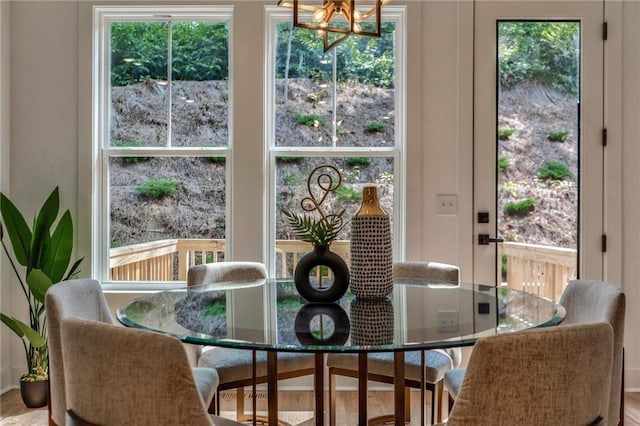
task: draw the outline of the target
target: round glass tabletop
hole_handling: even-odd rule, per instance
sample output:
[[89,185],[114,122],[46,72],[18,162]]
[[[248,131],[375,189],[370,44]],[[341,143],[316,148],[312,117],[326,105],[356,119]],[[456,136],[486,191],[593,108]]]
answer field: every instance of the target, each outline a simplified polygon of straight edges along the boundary
[[377,300],[358,299],[349,292],[335,303],[309,303],[300,296],[291,279],[266,279],[268,280],[219,283],[147,294],[119,307],[116,318],[125,325],[169,334],[190,343],[249,349],[297,352],[379,352],[442,348],[472,345],[479,337],[559,324],[564,318],[564,308],[552,301],[514,289],[473,284],[456,284],[408,280],[394,281],[394,291],[388,298]]

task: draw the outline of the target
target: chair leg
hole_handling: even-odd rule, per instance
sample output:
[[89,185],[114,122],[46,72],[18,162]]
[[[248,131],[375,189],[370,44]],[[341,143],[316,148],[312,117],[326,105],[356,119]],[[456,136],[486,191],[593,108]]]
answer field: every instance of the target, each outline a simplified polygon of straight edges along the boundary
[[443,411],[443,407],[442,409],[443,404],[444,388],[443,382],[442,380],[434,384],[434,392],[436,395],[435,400],[436,398],[437,412],[437,419],[432,423],[442,423],[444,420]]
[[409,423],[411,419],[411,390],[410,388],[405,386],[405,405],[404,409],[405,415],[405,420],[408,424]]
[[432,425],[436,423],[435,415],[436,401],[436,391],[435,386],[431,391],[431,412],[430,423],[428,424],[432,424]]
[[622,358],[621,387],[620,392],[621,390],[620,409],[620,415],[619,426],[624,426],[624,402],[625,398],[624,389],[625,389],[624,384],[624,356],[625,356],[624,352],[624,348],[622,348]]
[[336,398],[335,379],[335,375],[329,371],[329,408],[330,426],[336,426]]
[[237,419],[243,419],[245,414],[244,409],[244,397],[245,399],[244,391],[244,387],[240,387],[236,389],[236,413]]
[[210,404],[208,408],[208,413],[210,414],[219,415],[220,403],[220,395],[219,391],[216,391],[216,393]]

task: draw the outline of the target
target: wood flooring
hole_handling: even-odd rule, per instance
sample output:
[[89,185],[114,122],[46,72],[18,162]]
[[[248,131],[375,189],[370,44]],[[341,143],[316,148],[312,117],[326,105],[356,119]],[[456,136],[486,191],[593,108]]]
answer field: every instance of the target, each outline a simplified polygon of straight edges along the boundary
[[[10,390],[0,396],[0,424],[4,425],[27,426],[47,426],[47,409],[28,409],[23,404],[18,390]],[[294,425],[313,425],[313,393],[306,391],[286,392],[279,392],[279,409],[281,413],[280,418]],[[357,393],[349,391],[339,392],[337,394],[337,424],[342,425],[357,425]],[[368,399],[369,412],[374,416],[390,413],[394,410],[392,392],[380,391],[370,391]],[[640,393],[625,393],[625,426],[640,426]],[[235,391],[229,391],[221,393],[221,407],[223,415],[233,418],[235,403]],[[418,425],[420,417],[419,392],[412,392],[412,416],[410,425]],[[266,410],[266,392],[257,392],[257,402],[258,412]],[[251,407],[250,392],[247,392],[245,406],[247,410]]]

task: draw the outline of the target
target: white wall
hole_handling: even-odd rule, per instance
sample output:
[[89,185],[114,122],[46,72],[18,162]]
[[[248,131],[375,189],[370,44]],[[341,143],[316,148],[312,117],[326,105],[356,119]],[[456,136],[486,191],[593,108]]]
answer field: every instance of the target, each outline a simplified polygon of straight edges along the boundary
[[622,192],[623,254],[622,258],[623,274],[623,286],[627,299],[627,306],[625,340],[625,386],[640,391],[640,333],[636,327],[640,322],[640,25],[640,2],[626,0],[623,4],[624,30],[622,50],[623,54],[622,69],[623,75],[622,112],[623,124],[621,141],[623,146],[622,165]]
[[[11,37],[10,85],[11,149],[9,181],[5,179],[8,151],[6,130],[2,126],[2,189],[11,181],[10,196],[24,211],[35,211],[54,185],[60,185],[62,205],[70,208],[77,224],[79,254],[87,257],[83,267],[84,276],[89,275],[91,234],[91,41],[91,4],[83,1],[45,1],[41,2],[0,2],[2,17],[10,10],[11,28],[1,27],[3,44],[7,42],[6,31]],[[427,2],[407,1],[409,27],[407,73],[407,259],[428,259],[460,264],[463,271],[471,270],[472,238],[472,114],[471,91],[473,14],[471,2],[435,1]],[[233,131],[237,144],[235,154],[256,167],[234,173],[234,201],[240,210],[259,215],[264,205],[260,154],[263,150],[262,111],[262,72],[263,47],[259,41],[264,27],[262,6],[273,5],[275,1],[228,1],[220,3],[236,5],[234,60],[241,67],[235,75],[235,103],[243,110],[242,117],[235,117]],[[638,57],[640,4],[628,0],[624,5],[624,91],[624,153],[620,157],[623,179],[623,223],[620,238],[624,235],[622,262],[624,288],[628,298],[627,325],[640,322],[640,292],[639,275],[640,233],[637,222],[640,205],[639,187],[640,135],[640,66]],[[255,240],[261,236],[262,220],[237,221],[233,230],[238,242],[232,250],[236,258],[261,258],[262,252]],[[0,389],[16,382],[24,364],[16,339],[2,333],[1,337],[3,374]],[[640,388],[640,345],[629,325],[627,336],[627,387]],[[436,216],[434,204],[435,194],[459,194],[459,216]],[[15,306],[25,303],[13,285],[10,296],[3,295],[2,304]],[[7,79],[5,56],[7,50],[3,45],[0,80]],[[118,305],[128,296],[115,294],[108,297]],[[14,369],[9,383],[5,377],[5,365]],[[239,84],[246,75],[253,76],[253,81]],[[2,124],[10,115],[2,109]],[[12,349],[7,361],[7,346]]]
[[[0,2],[0,192],[9,194],[10,150],[10,126],[9,61],[10,24],[9,18],[10,3]],[[10,365],[10,347],[8,343],[14,334],[3,325],[0,329],[0,358],[4,362],[0,363],[0,392],[4,391],[11,382]],[[0,253],[0,311],[5,312],[8,308],[11,295],[9,278],[10,274],[10,266],[4,254]]]

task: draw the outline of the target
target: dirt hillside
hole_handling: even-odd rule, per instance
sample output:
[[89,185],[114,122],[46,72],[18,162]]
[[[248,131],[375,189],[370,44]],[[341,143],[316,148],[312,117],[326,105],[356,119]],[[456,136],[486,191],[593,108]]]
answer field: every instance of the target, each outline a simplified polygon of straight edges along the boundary
[[[511,128],[515,130],[508,139],[499,141],[499,155],[507,158],[509,165],[499,176],[499,205],[528,198],[536,200],[533,210],[523,218],[500,214],[501,226],[499,232],[506,240],[571,247],[575,246],[576,188],[576,165],[574,159],[577,147],[576,102],[553,90],[535,86],[522,86],[501,94],[499,128]],[[111,179],[112,221],[112,247],[167,238],[223,238],[225,226],[224,164],[215,158],[157,159],[138,157],[133,159],[113,158]],[[177,146],[205,146],[225,143],[227,138],[228,90],[226,82],[178,82],[174,87],[172,143]],[[166,139],[166,87],[151,81],[124,87],[114,87],[112,95],[112,143],[125,146],[158,146]],[[389,89],[381,89],[350,83],[339,90],[340,102],[340,143],[349,146],[388,146],[393,143],[393,92]],[[315,114],[330,124],[331,112],[324,102],[331,95],[309,80],[290,81],[286,104],[277,105],[276,143],[283,145],[321,146],[330,142],[329,126],[311,127],[298,124],[296,114]],[[374,159],[366,165],[353,166],[344,159],[337,159],[334,164],[346,174],[345,183],[357,190],[366,182],[380,183],[382,203],[390,208],[392,198],[389,171],[393,167],[388,159]],[[306,172],[323,160],[301,160],[286,159],[279,163],[278,186],[280,190],[278,196],[279,209],[294,207],[306,189]],[[141,195],[136,188],[152,177],[177,179],[180,183],[175,195],[155,199]],[[573,173],[573,177],[562,181],[542,181],[537,178],[538,167],[547,160],[566,162]],[[571,133],[565,142],[551,142],[546,138],[549,131],[567,129]],[[347,210],[345,217],[349,218],[360,202],[346,198],[343,204]],[[382,131],[369,132],[362,125],[370,122],[384,123]],[[282,217],[277,229],[283,230]],[[281,82],[276,90],[285,90]],[[242,120],[242,115],[236,113],[236,120]],[[288,238],[282,231],[278,238]]]

